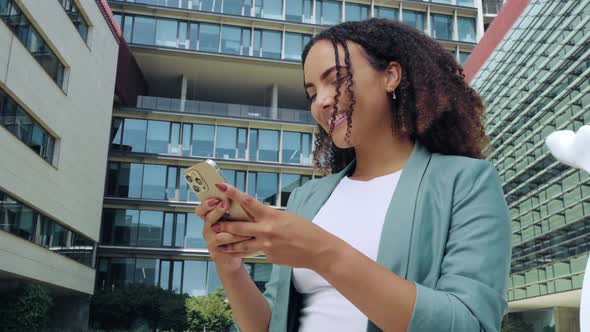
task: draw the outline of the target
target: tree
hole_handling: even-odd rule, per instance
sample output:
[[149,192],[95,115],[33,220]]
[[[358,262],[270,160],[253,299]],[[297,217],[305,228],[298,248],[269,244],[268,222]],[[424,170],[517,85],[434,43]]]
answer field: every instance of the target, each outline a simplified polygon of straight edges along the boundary
[[204,329],[211,332],[224,332],[228,330],[232,322],[232,314],[229,304],[225,298],[223,289],[218,289],[216,292],[206,297],[192,297],[187,299],[186,303],[188,326],[191,331],[201,332]]
[[41,328],[45,327],[48,320],[48,315],[53,303],[52,298],[47,290],[42,286],[33,284],[20,287],[8,293],[2,294],[2,302],[0,302],[0,325],[4,331],[36,331]]
[[529,332],[533,331],[533,325],[524,321],[521,315],[515,314],[508,314],[503,317],[501,328],[501,332]]
[[91,300],[91,324],[97,328],[108,329],[123,329],[128,330],[139,322],[146,321],[151,329],[158,328],[162,330],[173,331],[184,331],[186,327],[186,316],[185,301],[188,296],[175,293],[155,286],[131,285],[127,287],[108,291],[97,292]]

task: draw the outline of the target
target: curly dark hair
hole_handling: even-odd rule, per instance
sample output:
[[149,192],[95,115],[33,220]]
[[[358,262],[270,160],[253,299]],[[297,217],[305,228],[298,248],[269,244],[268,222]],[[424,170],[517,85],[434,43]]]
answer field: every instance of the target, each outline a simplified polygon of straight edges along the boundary
[[480,159],[484,158],[482,149],[488,141],[483,124],[485,109],[481,97],[465,82],[463,70],[451,54],[438,43],[420,31],[398,22],[386,19],[373,18],[365,21],[342,23],[324,30],[313,38],[305,47],[302,54],[303,65],[310,50],[315,43],[321,40],[329,40],[334,47],[338,85],[334,103],[335,107],[330,135],[320,126],[314,145],[314,165],[325,173],[338,172],[356,157],[353,148],[339,149],[330,139],[342,87],[342,81],[346,80],[346,89],[351,102],[347,110],[348,124],[346,139],[350,139],[351,117],[355,102],[352,71],[347,71],[346,78],[342,77],[340,63],[338,57],[338,45],[342,46],[345,54],[344,65],[351,68],[350,56],[346,41],[357,43],[363,48],[370,64],[378,71],[384,71],[391,62],[398,62],[402,68],[402,75],[391,110],[393,116],[391,126],[394,134],[416,140],[426,147],[430,152],[448,155],[459,155]]

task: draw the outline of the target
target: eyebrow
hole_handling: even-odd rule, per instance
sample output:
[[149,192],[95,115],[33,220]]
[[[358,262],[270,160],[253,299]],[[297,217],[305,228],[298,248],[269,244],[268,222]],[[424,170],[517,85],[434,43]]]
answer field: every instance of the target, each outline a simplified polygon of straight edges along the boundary
[[[320,80],[325,80],[327,76],[337,69],[337,67],[338,66],[334,65],[323,72],[320,76]],[[305,83],[304,88],[306,89],[310,87],[312,87],[315,85],[312,83]],[[348,68],[348,66],[340,66],[340,68]]]

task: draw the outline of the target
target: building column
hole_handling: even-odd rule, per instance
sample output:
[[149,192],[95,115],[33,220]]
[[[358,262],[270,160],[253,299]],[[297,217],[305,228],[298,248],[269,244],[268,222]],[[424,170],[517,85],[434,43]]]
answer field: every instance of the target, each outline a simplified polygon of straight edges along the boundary
[[457,10],[454,10],[453,19],[453,33],[452,37],[454,41],[458,41],[459,40],[458,27],[458,14]]
[[270,114],[272,119],[277,119],[278,117],[278,86],[276,83],[272,83],[274,84],[270,87],[271,92],[270,97],[271,95],[270,106],[271,110]]
[[180,112],[184,112],[185,111],[185,107],[187,88],[187,81],[186,76],[182,75],[181,80],[181,95],[180,108]]
[[476,21],[476,42],[479,42],[482,37],[483,37],[484,31],[484,22],[483,5],[482,0],[474,0],[475,6],[477,7],[478,13]]
[[426,21],[426,27],[425,25],[426,30],[425,32],[428,36],[432,37],[431,18],[431,13],[430,9],[431,9],[430,5],[427,6]]

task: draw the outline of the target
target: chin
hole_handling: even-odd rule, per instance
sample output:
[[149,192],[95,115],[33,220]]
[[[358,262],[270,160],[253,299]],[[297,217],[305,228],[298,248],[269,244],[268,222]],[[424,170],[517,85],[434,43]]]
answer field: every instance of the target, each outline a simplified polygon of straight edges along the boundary
[[354,146],[352,136],[350,139],[350,144],[346,141],[345,136],[346,132],[342,133],[338,133],[334,135],[333,134],[332,141],[335,146],[341,149],[343,149],[350,148]]

